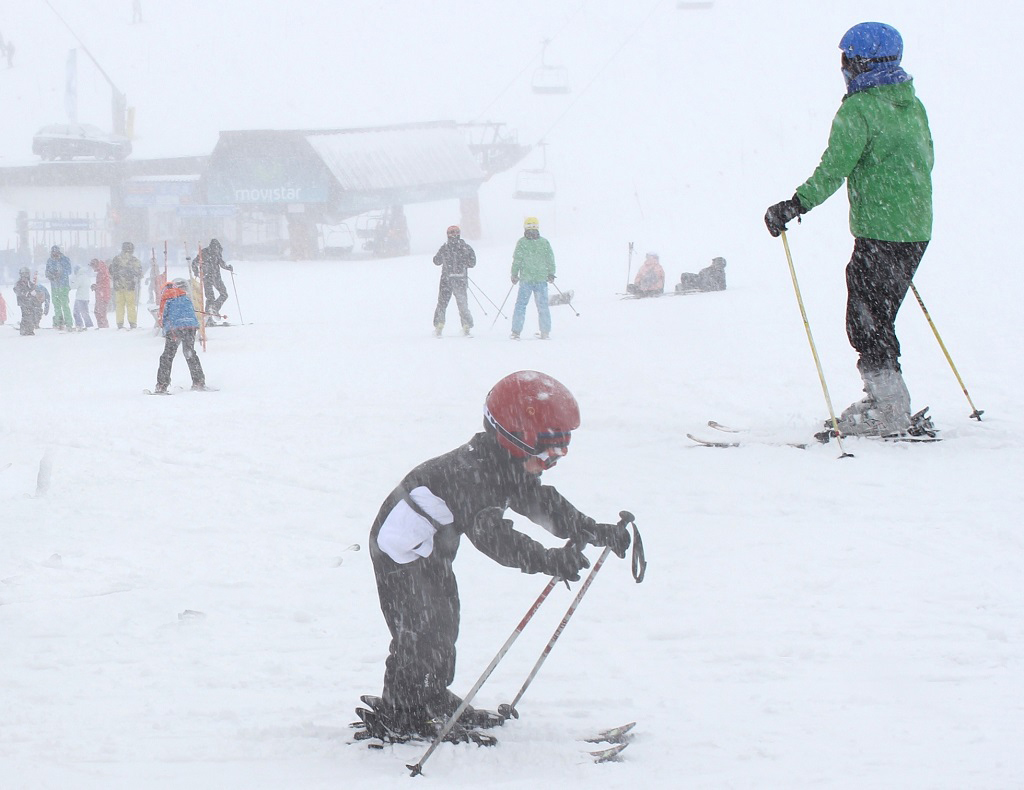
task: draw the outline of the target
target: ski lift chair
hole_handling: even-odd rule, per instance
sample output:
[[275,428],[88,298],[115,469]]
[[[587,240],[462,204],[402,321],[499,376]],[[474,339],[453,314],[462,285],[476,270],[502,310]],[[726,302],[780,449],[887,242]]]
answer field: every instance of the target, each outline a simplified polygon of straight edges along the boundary
[[534,72],[531,84],[532,91],[537,94],[564,94],[570,92],[568,69],[563,66],[553,66],[546,63],[546,50],[550,40],[546,39],[541,42],[542,47],[540,67]]
[[565,94],[570,92],[568,71],[567,67],[542,65],[534,72],[531,85],[532,93],[547,95]]
[[523,200],[553,200],[556,192],[554,175],[545,169],[527,169],[521,171],[517,174],[515,190],[513,198]]

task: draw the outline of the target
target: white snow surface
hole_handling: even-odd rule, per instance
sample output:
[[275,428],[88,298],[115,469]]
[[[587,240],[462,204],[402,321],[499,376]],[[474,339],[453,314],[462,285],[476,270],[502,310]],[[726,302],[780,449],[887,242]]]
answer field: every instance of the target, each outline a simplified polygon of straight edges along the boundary
[[[414,254],[383,262],[235,262],[237,287],[224,311],[247,325],[212,329],[202,361],[215,392],[148,397],[162,345],[144,313],[137,332],[0,334],[0,677],[0,788],[404,788],[414,781],[448,787],[1008,788],[1024,786],[1024,658],[1022,445],[1017,188],[1020,72],[1011,65],[1023,12],[1016,3],[862,2],[854,12],[816,2],[718,2],[711,11],[676,11],[672,2],[356,3],[198,2],[144,3],[147,23],[131,27],[127,1],[60,7],[140,111],[136,156],[207,152],[221,129],[327,127],[476,116],[536,54],[540,37],[554,36],[548,59],[570,65],[576,92],[560,99],[528,94],[529,70],[487,111],[532,139],[547,132],[560,193],[553,205],[511,201],[514,173],[485,184],[475,284],[499,305],[509,290],[508,265],[523,215],[536,213],[557,254],[560,287],[576,291],[575,308],[555,307],[552,339],[538,341],[532,305],[522,342],[508,341],[508,321],[474,302],[475,337],[459,337],[454,303],[443,340],[430,333],[437,272],[429,260],[458,211],[454,202],[410,208]],[[544,478],[601,522],[634,511],[651,567],[639,586],[617,558],[604,567],[494,749],[442,745],[417,781],[407,777],[424,748],[407,744],[377,752],[349,742],[358,695],[378,692],[388,643],[365,543],[380,501],[413,465],[464,443],[481,426],[482,398],[497,379],[517,369],[541,369],[569,385],[582,407],[570,454]],[[836,42],[850,24],[874,18],[895,24],[907,41],[905,62],[929,111],[936,143],[936,232],[915,281],[984,420],[979,423],[912,296],[897,320],[914,406],[930,405],[944,442],[917,446],[848,439],[846,460],[835,443],[800,449],[759,444],[728,451],[692,446],[685,432],[714,436],[708,418],[778,438],[807,438],[827,413],[781,244],[765,232],[760,216],[812,172],[842,91]],[[804,302],[836,409],[859,396],[859,382],[843,328],[844,268],[851,246],[841,193],[789,232]],[[14,69],[0,72],[5,98],[1,156],[26,162],[31,131],[62,116],[63,58],[74,43],[42,4],[5,4],[4,33],[19,46]],[[463,616],[455,692],[468,691],[546,583],[492,563],[465,541],[457,561]],[[660,251],[670,280],[726,256],[728,292],[623,302],[628,242]],[[490,708],[514,696],[575,593],[557,588],[476,699]],[[637,736],[618,764],[592,765],[581,736],[635,719]],[[219,51],[209,66],[195,56],[206,45]],[[517,516],[516,525],[540,540],[546,535]],[[189,383],[179,355],[173,382]],[[19,314],[8,284],[9,326]]]

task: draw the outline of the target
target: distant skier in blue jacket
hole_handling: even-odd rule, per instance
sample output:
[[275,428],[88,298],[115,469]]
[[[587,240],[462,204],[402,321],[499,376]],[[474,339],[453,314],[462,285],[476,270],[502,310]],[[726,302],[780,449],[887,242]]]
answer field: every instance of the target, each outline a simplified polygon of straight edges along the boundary
[[189,294],[188,283],[181,277],[167,284],[161,296],[159,319],[165,339],[165,347],[159,361],[155,391],[158,395],[167,393],[170,382],[172,362],[180,344],[192,378],[192,390],[206,390],[204,371],[195,350],[195,339],[199,324],[193,304]]
[[45,276],[51,283],[54,310],[53,323],[54,328],[62,331],[69,330],[74,326],[70,301],[70,295],[71,277],[73,270],[70,260],[61,251],[59,246],[54,245],[45,267]]

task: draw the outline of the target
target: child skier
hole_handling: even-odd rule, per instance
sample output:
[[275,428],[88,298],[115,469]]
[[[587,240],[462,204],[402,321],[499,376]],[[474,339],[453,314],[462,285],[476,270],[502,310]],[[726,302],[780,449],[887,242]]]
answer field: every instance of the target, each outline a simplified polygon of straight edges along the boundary
[[[540,484],[541,475],[567,453],[572,432],[580,423],[578,404],[567,388],[547,374],[522,370],[502,378],[485,397],[484,428],[461,447],[416,466],[384,501],[371,528],[369,543],[381,608],[392,636],[380,700],[374,700],[376,710],[360,712],[372,736],[391,741],[434,734],[430,721],[449,717],[462,701],[447,688],[454,679],[460,604],[453,564],[463,534],[478,549],[500,564],[531,574],[542,573],[574,582],[589,563],[580,550],[586,544],[609,547],[623,558],[631,542],[624,525],[599,524],[576,509],[553,487]],[[502,516],[507,506],[573,544],[550,549],[517,530]],[[467,708],[460,722],[469,726],[491,726],[504,722],[498,714]]]
[[199,322],[188,291],[188,284],[184,279],[178,278],[167,284],[161,296],[159,315],[159,320],[165,340],[165,347],[158,364],[157,383],[154,392],[158,394],[166,394],[169,387],[173,360],[180,344],[192,379],[192,390],[206,390],[204,371],[195,350],[195,340]]

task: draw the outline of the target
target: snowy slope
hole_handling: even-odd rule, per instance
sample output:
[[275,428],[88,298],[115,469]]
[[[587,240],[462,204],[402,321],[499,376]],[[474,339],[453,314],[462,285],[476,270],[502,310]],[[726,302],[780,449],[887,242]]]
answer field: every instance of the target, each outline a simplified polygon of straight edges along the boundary
[[[511,174],[485,185],[476,285],[498,304],[508,291],[507,266],[523,214],[537,210],[559,260],[559,286],[575,290],[577,311],[555,307],[552,340],[507,341],[508,322],[475,303],[476,337],[430,336],[437,270],[428,261],[458,207],[445,203],[413,210],[414,255],[380,262],[236,263],[238,292],[224,310],[251,325],[213,330],[203,364],[218,393],[148,397],[162,343],[147,331],[20,335],[0,327],[0,669],[5,683],[0,731],[0,786],[12,788],[403,787],[420,746],[371,751],[347,741],[358,694],[378,692],[388,643],[364,542],[380,501],[412,465],[456,446],[480,428],[482,397],[498,378],[516,369],[539,368],[566,382],[580,401],[584,419],[567,458],[545,476],[585,512],[609,521],[624,507],[636,513],[651,564],[645,584],[635,585],[619,560],[605,567],[494,750],[443,746],[428,762],[425,781],[453,786],[1006,788],[1024,784],[1018,738],[1024,724],[1024,613],[1022,605],[1020,356],[1014,330],[1021,290],[1012,212],[1016,193],[1002,174],[1019,168],[1014,107],[1001,99],[1019,77],[1002,65],[1021,12],[1009,3],[988,3],[984,14],[953,3],[864,3],[856,19],[811,2],[722,2],[706,13],[607,2],[433,5],[354,2],[344,18],[318,1],[279,12],[275,3],[182,3],[145,4],[149,22],[132,29],[126,3],[102,4],[77,20],[110,59],[133,59],[128,94],[140,108],[139,156],[207,150],[222,127],[343,125],[475,115],[522,69],[541,35],[554,34],[581,85],[596,80],[550,136],[560,200],[541,208],[510,201]],[[916,303],[906,303],[898,324],[914,404],[930,405],[946,442],[930,445],[847,444],[857,457],[837,461],[837,446],[694,448],[683,436],[709,419],[804,438],[826,414],[781,246],[760,224],[765,205],[786,196],[814,167],[841,90],[835,41],[851,23],[875,16],[899,26],[937,139],[937,233],[916,281],[985,421],[977,424]],[[789,233],[801,287],[833,399],[841,409],[860,387],[842,325],[842,268],[851,246],[840,195]],[[545,583],[496,566],[466,544],[456,564],[464,604],[456,692],[470,688]],[[5,16],[4,31],[26,56],[0,83],[20,86],[0,140],[4,162],[25,155],[11,128],[49,123],[45,71],[63,67],[43,56],[45,40],[62,34],[35,4]],[[659,250],[672,279],[722,253],[729,261],[727,293],[622,302],[628,241]],[[574,594],[557,589],[479,696],[486,707],[511,699]],[[492,115],[542,135],[576,96],[541,105],[519,85],[498,102]],[[591,765],[579,736],[633,719],[640,723],[622,764]],[[184,51],[218,41],[221,67],[204,75]],[[945,29],[956,29],[963,57],[950,58]],[[643,21],[618,58],[598,70]],[[179,357],[173,379],[188,383]]]

